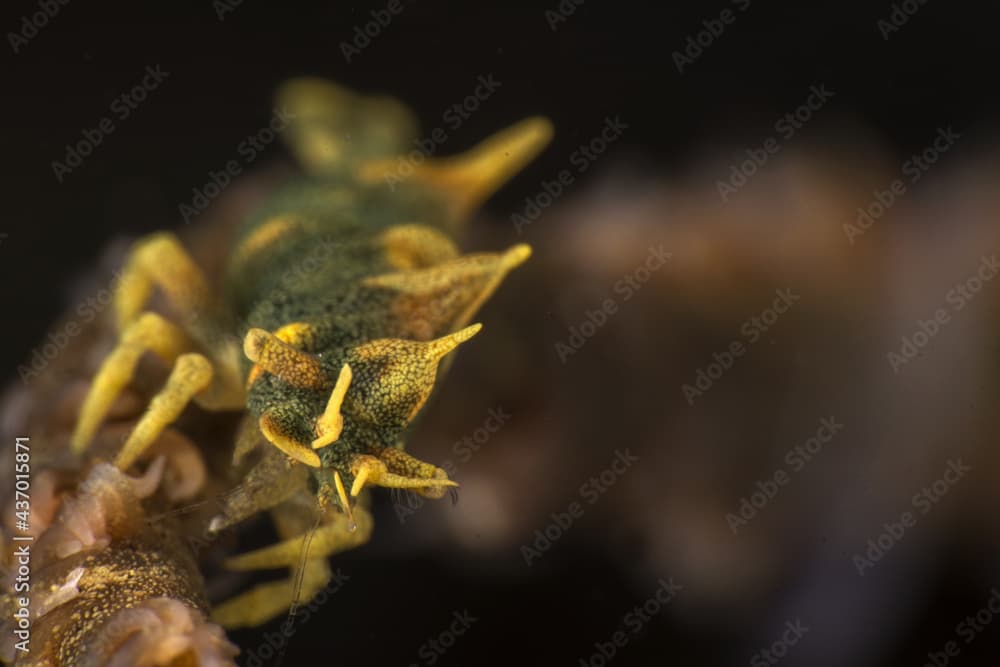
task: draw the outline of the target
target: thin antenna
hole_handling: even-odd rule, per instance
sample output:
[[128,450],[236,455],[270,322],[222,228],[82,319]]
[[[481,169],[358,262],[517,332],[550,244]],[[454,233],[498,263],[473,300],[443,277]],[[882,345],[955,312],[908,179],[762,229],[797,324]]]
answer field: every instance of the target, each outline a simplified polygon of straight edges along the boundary
[[298,568],[295,574],[293,585],[293,594],[287,617],[282,627],[282,635],[289,640],[282,644],[275,663],[275,667],[280,667],[284,659],[292,634],[294,621],[300,602],[301,591],[308,554],[311,542],[322,521],[325,509],[323,501],[319,503],[316,519],[303,542]]
[[153,523],[162,519],[188,513],[195,509],[212,502],[217,502],[224,501],[231,496],[243,489],[243,483],[237,485],[225,493],[219,494],[213,498],[207,498],[203,500],[151,516],[147,518],[147,523]]
[[147,517],[147,523],[154,523],[169,517],[185,514],[212,501],[212,499],[208,499],[188,505]]

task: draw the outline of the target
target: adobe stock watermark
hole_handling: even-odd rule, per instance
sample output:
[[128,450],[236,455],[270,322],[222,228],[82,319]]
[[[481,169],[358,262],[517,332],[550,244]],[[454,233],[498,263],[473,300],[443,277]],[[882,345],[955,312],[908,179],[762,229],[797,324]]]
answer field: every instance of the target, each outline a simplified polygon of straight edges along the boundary
[[[470,461],[482,448],[513,416],[499,405],[487,411],[487,416],[480,426],[454,443],[451,448],[455,458],[446,459],[438,466],[446,472],[449,478],[454,479],[459,468]],[[395,513],[400,523],[404,523],[427,503],[425,498],[404,489],[393,488],[390,492]]]
[[[256,314],[264,320],[275,317],[280,304],[305,281],[326,265],[335,250],[342,247],[342,239],[334,234],[328,233],[317,238],[306,253],[288,264],[262,300]],[[238,322],[221,327],[209,317],[202,321],[202,343],[213,347],[224,348],[231,346],[241,349],[244,333],[251,325],[247,319],[243,318]],[[191,316],[190,322],[198,320],[202,315],[196,311]]]
[[594,650],[589,656],[577,659],[580,667],[604,667],[615,658],[619,651],[628,645],[635,635],[640,635],[647,625],[669,605],[683,589],[681,585],[674,582],[673,577],[658,580],[659,586],[653,594],[640,604],[635,606],[622,617],[620,625],[622,629],[615,630],[607,640],[594,642]]
[[209,206],[239,174],[259,156],[288,126],[296,116],[286,109],[274,109],[267,125],[260,128],[254,133],[245,137],[236,146],[235,151],[238,157],[229,160],[218,170],[209,170],[205,184],[192,188],[192,199],[188,202],[183,202],[178,205],[178,213],[186,225],[206,210]]
[[448,626],[434,637],[430,638],[419,647],[417,651],[420,662],[409,663],[409,667],[418,667],[422,665],[429,667],[436,664],[444,655],[479,619],[471,615],[468,609],[452,611],[452,619]]
[[266,667],[275,656],[283,655],[288,643],[301,626],[305,625],[331,597],[341,590],[351,578],[338,568],[332,575],[331,581],[314,595],[311,600],[298,606],[294,623],[284,622],[278,631],[263,633],[263,640],[255,649],[249,650],[241,658],[241,664],[247,667]]
[[765,648],[755,653],[750,659],[751,667],[764,667],[776,665],[784,659],[809,631],[809,627],[804,625],[797,617],[794,621],[788,620],[784,626],[784,631],[781,636]]
[[[970,644],[989,627],[1000,613],[1000,591],[994,586],[990,591],[991,595],[983,606],[974,613],[968,615],[955,625],[954,633],[966,646]],[[933,650],[928,652],[924,667],[946,667],[952,663],[952,659],[960,655],[963,644],[955,639],[950,639],[937,651]]]
[[527,197],[522,211],[511,216],[511,221],[518,236],[523,235],[523,228],[535,222],[542,214],[548,208],[575,182],[577,176],[587,171],[593,162],[606,152],[611,144],[617,141],[629,126],[616,115],[615,117],[606,117],[602,130],[587,142],[578,146],[569,156],[569,162],[575,170],[561,169],[552,180],[543,180],[540,184],[540,190],[533,196]]
[[560,24],[565,22],[575,13],[578,8],[584,4],[585,0],[561,0],[556,7],[545,11],[544,17],[551,31],[555,32],[558,28]]
[[221,22],[224,22],[226,16],[234,12],[243,4],[244,0],[213,0],[212,6],[215,11],[217,19]]
[[438,126],[423,137],[414,140],[415,149],[397,158],[393,170],[385,172],[384,179],[392,191],[413,173],[413,170],[434,154],[451,137],[445,127],[453,132],[459,129],[503,84],[491,74],[478,76],[476,86],[470,94],[446,108],[441,117],[444,126]]
[[788,450],[782,459],[789,468],[780,467],[762,481],[758,479],[755,484],[755,490],[748,496],[741,497],[737,512],[726,514],[726,521],[734,535],[738,535],[740,529],[746,527],[776,496],[782,487],[788,485],[793,475],[802,471],[810,462],[815,459],[845,426],[832,416],[822,418],[816,432],[802,443]]
[[826,84],[822,83],[810,87],[808,95],[803,103],[790,112],[786,113],[776,120],[773,126],[776,134],[768,137],[758,147],[745,149],[746,160],[730,165],[728,180],[716,180],[716,188],[722,202],[728,202],[730,197],[749,182],[752,177],[767,164],[769,160],[781,150],[783,143],[791,140],[836,93],[827,89]]
[[40,376],[47,366],[68,346],[72,339],[77,336],[110,305],[122,279],[121,271],[115,271],[108,285],[77,304],[74,310],[74,316],[63,323],[56,329],[48,333],[45,342],[31,350],[29,365],[21,364],[17,369],[21,381],[26,385],[32,380]]
[[965,280],[953,286],[945,295],[945,304],[937,308],[928,319],[919,319],[916,324],[918,328],[910,334],[902,336],[900,349],[887,352],[887,360],[894,373],[898,374],[901,368],[919,356],[945,326],[952,321],[952,315],[961,311],[969,304],[1000,271],[1000,259],[994,254],[982,257],[975,273]]
[[891,35],[897,32],[909,22],[909,20],[930,0],[902,0],[902,2],[893,3],[890,12],[886,18],[879,19],[875,24],[885,42]]
[[725,351],[713,353],[711,362],[697,369],[693,383],[686,383],[681,386],[682,393],[689,406],[693,406],[697,398],[703,397],[726,372],[732,368],[738,358],[742,357],[750,347],[762,338],[776,323],[781,316],[789,311],[800,299],[801,295],[794,293],[790,288],[776,289],[774,300],[758,314],[744,321],[739,329],[744,339],[737,338],[730,342]]
[[908,186],[917,183],[922,177],[962,136],[949,127],[945,128],[938,128],[936,137],[928,146],[919,153],[913,154],[903,164],[901,169],[902,177],[894,179],[887,188],[873,190],[873,197],[865,207],[858,208],[855,223],[843,223],[842,228],[850,244],[854,245],[856,238],[862,235],[893,206],[898,199],[906,193]]
[[[543,527],[534,531],[534,539],[531,543],[522,545],[520,551],[528,568],[536,560],[549,551],[556,542],[571,528],[573,524],[584,516],[585,509],[579,500],[573,500],[563,511],[550,514],[551,521]],[[622,450],[615,450],[615,455],[608,467],[591,477],[579,487],[578,494],[589,506],[595,503],[640,459],[629,451],[629,447]]]
[[575,325],[571,325],[568,330],[568,339],[555,342],[554,349],[561,363],[566,364],[568,359],[582,349],[585,345],[618,311],[621,305],[631,300],[651,277],[672,257],[672,253],[665,251],[663,244],[649,247],[645,260],[629,273],[626,274],[613,285],[612,291],[615,296],[606,297],[597,309],[587,309],[584,314],[584,319]]
[[863,553],[858,553],[853,556],[852,561],[859,575],[863,577],[866,571],[872,568],[879,562],[915,527],[920,516],[928,514],[960,480],[973,470],[959,458],[948,461],[942,476],[913,495],[910,503],[913,511],[907,510],[901,513],[897,519],[883,523],[883,531],[876,537],[869,540]]
[[346,63],[350,64],[353,58],[355,58],[376,39],[380,36],[385,29],[389,26],[395,17],[402,13],[405,8],[400,0],[389,0],[384,8],[370,10],[370,19],[364,23],[355,25],[352,34],[351,41],[340,41],[339,46]]
[[38,9],[30,14],[22,16],[19,30],[15,32],[11,31],[7,33],[8,41],[15,56],[44,28],[59,14],[63,7],[69,4],[70,0],[40,0],[37,5]]
[[683,51],[675,50],[672,54],[672,58],[678,73],[683,74],[686,67],[691,67],[722,35],[728,26],[733,24],[740,12],[746,11],[751,6],[751,0],[730,0],[730,4],[735,6],[736,10],[727,7],[722,10],[717,18],[706,19],[702,21],[702,29],[692,35],[688,34]]
[[51,165],[56,181],[60,183],[103,143],[105,139],[117,129],[116,121],[122,122],[129,118],[142,102],[166,80],[170,73],[162,71],[161,65],[146,66],[144,74],[136,84],[116,97],[109,106],[110,115],[103,116],[94,127],[84,128],[81,132],[81,138],[72,144],[66,144],[63,161],[53,160]]

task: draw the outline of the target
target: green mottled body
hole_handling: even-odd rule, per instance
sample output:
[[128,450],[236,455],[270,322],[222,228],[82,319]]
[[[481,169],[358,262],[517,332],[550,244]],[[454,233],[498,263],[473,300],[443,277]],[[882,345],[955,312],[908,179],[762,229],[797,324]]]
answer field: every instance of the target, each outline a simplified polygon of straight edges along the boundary
[[[397,270],[389,262],[377,241],[379,234],[391,226],[427,220],[441,220],[444,216],[444,203],[431,192],[419,193],[413,188],[400,186],[393,190],[383,184],[363,185],[341,177],[333,181],[320,177],[300,179],[285,187],[248,220],[241,235],[245,239],[274,219],[291,215],[299,221],[297,226],[253,257],[247,265],[231,268],[227,277],[229,300],[245,325],[271,330],[292,322],[304,321],[327,322],[333,317],[350,317],[352,313],[343,311],[342,303],[354,304],[371,297],[356,286],[357,281],[366,276]],[[371,330],[370,334],[393,335],[388,331]],[[381,322],[375,328],[380,329],[387,323]]]
[[[238,466],[251,450],[260,452],[207,528],[214,533],[263,511],[271,511],[281,542],[228,559],[225,566],[238,570],[294,568],[290,579],[264,583],[214,608],[213,619],[229,627],[258,625],[320,591],[331,576],[325,557],[364,543],[372,531],[371,515],[356,499],[369,486],[409,490],[428,498],[440,498],[458,484],[442,469],[402,451],[404,435],[431,395],[447,355],[482,329],[472,318],[509,272],[528,258],[531,248],[519,243],[502,252],[460,254],[448,234],[544,146],[552,134],[547,120],[531,117],[485,140],[461,156],[416,161],[405,157],[416,136],[416,123],[407,109],[390,98],[357,96],[331,83],[301,78],[283,85],[277,100],[290,120],[284,136],[305,172],[280,189],[247,220],[233,246],[222,291],[214,287],[174,234],[153,234],[131,249],[115,299],[115,313],[123,335],[98,371],[85,398],[70,443],[82,454],[137,370],[140,357],[151,351],[171,365],[170,374],[119,450],[114,465],[124,472],[151,452],[158,439],[193,400],[207,410],[247,409],[232,456]],[[181,321],[176,323],[145,307],[154,289],[161,291]],[[315,498],[321,508],[336,507],[314,519],[308,509]],[[219,333],[236,332],[239,342]]]
[[[319,357],[331,381],[319,390],[298,388],[270,374],[261,375],[249,389],[247,407],[257,418],[271,409],[282,416],[288,435],[307,443],[313,436],[313,424],[302,416],[320,414],[350,349],[368,341],[389,338],[409,338],[411,327],[392,310],[398,295],[391,289],[363,286],[363,279],[397,271],[382,239],[388,228],[417,221],[448,219],[445,201],[435,192],[405,184],[391,188],[385,183],[361,184],[339,174],[301,178],[282,189],[248,220],[241,236],[246,240],[275,220],[294,219],[297,223],[246,261],[231,267],[226,280],[229,299],[242,326],[241,338],[251,326],[273,332],[292,323],[308,323],[311,334],[297,347]],[[351,419],[349,408],[345,415],[344,433],[336,445],[319,450],[325,468],[346,468],[349,455],[366,452],[372,444],[383,447],[398,446],[406,420],[389,418],[362,425]],[[441,235],[442,243],[446,242],[444,234],[429,226],[428,233]],[[451,331],[428,330],[431,338]],[[365,384],[356,382],[354,391],[365,392]],[[316,469],[321,480],[328,480],[329,473]]]

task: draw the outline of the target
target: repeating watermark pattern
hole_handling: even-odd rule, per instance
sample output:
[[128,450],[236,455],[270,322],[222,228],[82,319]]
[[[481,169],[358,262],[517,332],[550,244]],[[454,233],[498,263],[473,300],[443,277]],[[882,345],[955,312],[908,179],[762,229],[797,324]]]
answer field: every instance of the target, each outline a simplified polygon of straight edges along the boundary
[[[32,349],[27,364],[20,364],[17,369],[21,381],[25,384],[40,376],[45,369],[70,343],[72,339],[79,335],[111,305],[123,279],[122,271],[114,271],[108,285],[77,304],[73,312],[75,316],[65,321],[58,329],[49,332],[44,343]],[[305,256],[288,266],[268,295],[265,305],[271,308],[299,284],[325,265],[334,249],[338,246],[338,240],[331,236],[321,238]],[[203,327],[203,343],[217,345],[221,348],[229,345],[242,346],[241,333],[250,327],[249,321],[241,321],[231,329]],[[191,322],[200,319],[202,313],[195,312],[190,314]]]
[[81,132],[81,138],[72,144],[66,144],[63,161],[52,160],[51,167],[56,180],[59,184],[106,140],[105,139],[117,129],[116,120],[123,123],[171,74],[162,70],[159,64],[154,66],[147,66],[143,75],[137,84],[116,97],[109,106],[110,115],[103,116],[94,127],[84,128]]
[[622,629],[616,630],[607,640],[594,642],[594,651],[587,657],[578,659],[579,667],[603,667],[613,660],[620,650],[628,645],[634,636],[641,634],[644,629],[684,588],[670,577],[668,580],[658,579],[659,586],[653,595],[640,604],[635,606],[622,617],[620,625]]
[[887,41],[891,35],[897,32],[909,22],[909,20],[930,0],[904,0],[901,2],[892,4],[890,12],[887,17],[878,20],[876,26],[880,33],[883,40]]
[[949,289],[945,295],[945,304],[935,310],[929,318],[916,321],[916,330],[909,334],[901,337],[901,343],[898,350],[890,350],[887,354],[887,360],[894,373],[898,374],[901,368],[922,354],[925,349],[947,324],[951,323],[953,314],[962,311],[997,274],[1000,269],[1000,260],[995,254],[982,257],[976,273]]
[[555,352],[562,364],[566,364],[568,359],[580,351],[583,347],[618,311],[621,305],[631,300],[652,276],[657,271],[672,257],[672,253],[665,251],[663,244],[648,248],[646,259],[634,269],[615,282],[612,289],[614,296],[607,296],[595,310],[587,309],[582,320],[578,324],[569,326],[567,339],[557,341],[554,345]]
[[244,0],[214,0],[212,6],[215,11],[217,19],[221,22],[224,22],[226,16],[234,12],[242,5]]
[[743,339],[736,338],[721,352],[713,353],[711,362],[697,369],[693,383],[686,383],[681,386],[682,393],[689,406],[693,406],[696,399],[705,395],[723,375],[735,365],[736,360],[744,355],[750,347],[763,337],[776,323],[782,314],[787,313],[802,296],[795,293],[789,288],[775,290],[775,299],[757,315],[750,318],[743,322],[740,328]]
[[350,64],[353,58],[355,58],[376,39],[380,36],[385,29],[390,25],[394,17],[402,13],[405,8],[400,0],[389,0],[385,8],[370,10],[371,19],[363,24],[355,24],[350,42],[341,40],[339,47],[346,63]]
[[819,426],[814,434],[802,443],[788,450],[783,459],[788,468],[779,467],[769,477],[755,482],[755,490],[748,496],[741,497],[739,507],[735,513],[728,513],[725,518],[734,535],[738,534],[740,529],[746,527],[775,497],[781,488],[789,483],[793,475],[803,470],[845,426],[832,416],[821,418]]
[[[274,310],[293,293],[300,284],[328,263],[331,256],[341,245],[340,239],[335,235],[328,234],[318,238],[306,254],[287,267],[261,302],[255,314],[262,321],[273,321]],[[241,351],[245,332],[253,325],[248,319],[241,319],[229,329],[217,326],[211,318],[205,318],[202,323],[200,341],[205,344],[220,349],[231,346]],[[201,319],[203,313],[195,312],[189,315],[191,322]]]
[[936,136],[932,143],[919,153],[913,154],[903,164],[901,169],[902,177],[894,179],[886,188],[873,190],[873,198],[863,207],[858,208],[855,223],[843,223],[842,228],[850,244],[854,245],[856,238],[864,234],[874,223],[882,217],[907,190],[907,182],[912,185],[919,181],[922,177],[962,136],[949,127],[945,128],[938,128]]
[[576,12],[578,8],[584,4],[585,0],[561,0],[556,7],[545,11],[544,17],[551,31],[555,32],[558,28],[560,24],[565,22]]
[[17,32],[8,32],[7,37],[14,54],[18,54],[27,44],[59,14],[63,7],[69,4],[70,0],[40,0],[36,11],[30,14],[22,16],[20,28]]
[[706,19],[702,21],[702,29],[696,33],[687,37],[683,51],[675,50],[672,54],[672,58],[678,73],[683,74],[685,69],[695,63],[722,35],[728,26],[733,24],[740,12],[746,11],[751,6],[751,0],[731,0],[731,4],[736,6],[736,11],[728,7],[724,8],[717,18]]
[[[985,604],[973,614],[969,614],[955,626],[954,633],[966,645],[970,644],[985,630],[991,625],[1000,611],[1000,591],[995,587],[990,590],[991,595]],[[937,651],[929,651],[923,667],[946,667],[951,664],[952,660],[960,655],[962,644],[954,639],[950,639]]]
[[809,94],[804,102],[791,112],[786,113],[776,120],[773,126],[776,134],[765,139],[759,147],[745,149],[746,160],[730,165],[728,180],[716,180],[716,188],[722,202],[728,202],[730,197],[749,182],[751,178],[767,164],[769,160],[781,150],[783,143],[791,140],[836,93],[826,88],[826,83],[810,86]]
[[434,154],[451,136],[445,128],[453,132],[457,131],[503,84],[491,74],[478,76],[476,85],[471,94],[447,107],[441,116],[444,126],[438,126],[422,138],[414,140],[415,149],[397,158],[394,170],[385,172],[384,179],[393,192],[397,185],[403,182],[412,174],[413,170]]
[[269,664],[272,658],[283,655],[288,643],[300,628],[308,622],[329,599],[343,588],[351,577],[344,573],[338,568],[332,575],[329,583],[314,595],[310,601],[297,607],[297,612],[295,616],[295,623],[283,622],[279,631],[268,632],[264,633],[262,642],[254,649],[247,651],[241,663],[247,667],[263,667]]
[[809,627],[804,625],[797,617],[794,621],[786,621],[782,635],[768,646],[751,656],[750,663],[752,667],[764,667],[777,664],[788,655],[791,650],[809,631]]
[[423,643],[417,650],[417,655],[421,661],[410,663],[409,667],[418,667],[422,665],[429,667],[436,664],[445,654],[479,619],[471,615],[468,609],[452,611],[452,620],[448,626],[436,636]]
[[[520,552],[529,567],[555,544],[572,526],[575,522],[584,516],[585,510],[580,501],[574,500],[566,507],[565,511],[550,514],[551,521],[543,527],[534,531],[534,540],[529,544],[521,545]],[[596,503],[617,481],[623,474],[639,461],[639,457],[632,454],[628,447],[623,450],[615,450],[615,455],[610,465],[599,473],[591,477],[578,488],[578,495],[589,505]]]
[[899,515],[898,520],[883,523],[883,532],[868,541],[864,553],[854,555],[852,561],[859,575],[864,576],[865,572],[873,567],[885,557],[887,553],[893,549],[917,523],[919,517],[928,514],[959,481],[973,469],[959,459],[949,460],[942,477],[923,488],[911,497],[911,506],[914,511],[906,510]]
[[548,207],[552,206],[563,194],[569,186],[576,182],[576,177],[585,172],[608,148],[612,144],[617,141],[628,128],[628,123],[622,121],[621,116],[605,116],[602,129],[587,143],[579,145],[569,156],[569,163],[575,168],[575,172],[568,169],[561,169],[552,180],[542,180],[538,192],[533,196],[524,198],[524,206],[521,211],[510,216],[510,220],[518,236],[524,233],[524,228],[536,221]]
[[94,321],[110,304],[122,278],[120,272],[115,272],[108,286],[101,289],[95,294],[89,296],[78,304],[74,310],[75,316],[64,323],[57,329],[48,333],[46,341],[32,350],[29,363],[19,365],[17,370],[21,381],[25,384],[39,376],[44,370],[69,344],[71,340],[85,330],[85,326]]
[[31,545],[34,539],[30,524],[31,508],[30,490],[31,484],[31,458],[30,437],[15,437],[14,448],[14,478],[11,487],[14,491],[15,534],[11,537],[13,544],[13,552],[8,562],[8,576],[12,582],[11,617],[16,650],[26,655],[30,650],[32,616],[31,609]]
[[577,176],[587,171],[593,162],[608,150],[609,146],[620,138],[629,125],[617,116],[607,117],[601,131],[585,144],[581,144],[569,155],[569,162],[575,170],[561,169],[552,180],[543,180],[537,193],[533,196],[525,198],[525,204],[521,211],[512,215],[511,220],[516,232],[519,236],[523,234],[523,228],[535,222],[542,214],[549,207],[575,182]]
[[295,119],[295,115],[286,109],[274,109],[267,125],[260,128],[254,133],[247,136],[238,143],[235,151],[238,157],[228,160],[218,171],[210,169],[205,183],[200,187],[192,187],[192,199],[188,202],[183,202],[178,205],[178,212],[185,224],[189,224],[193,219],[206,210],[209,206],[239,174],[259,156],[288,126],[290,121]]
[[[512,417],[511,413],[506,412],[501,405],[489,410],[483,423],[470,434],[465,435],[451,446],[455,458],[446,459],[438,466],[443,469],[451,479],[455,479],[459,467],[469,462],[481,449]],[[425,498],[404,489],[392,488],[390,492],[395,513],[400,523],[404,523],[427,503]]]

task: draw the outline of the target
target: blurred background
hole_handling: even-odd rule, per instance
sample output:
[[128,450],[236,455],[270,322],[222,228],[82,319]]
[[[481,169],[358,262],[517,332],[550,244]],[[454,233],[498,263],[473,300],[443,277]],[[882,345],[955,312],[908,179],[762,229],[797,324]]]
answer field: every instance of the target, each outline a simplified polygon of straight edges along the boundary
[[[990,67],[1000,53],[990,15],[944,2],[856,3],[666,2],[654,7],[587,0],[491,5],[405,0],[283,6],[247,0],[148,8],[126,3],[44,5],[18,0],[4,5],[4,215],[0,227],[0,281],[6,315],[2,368],[12,387],[58,318],[111,276],[106,250],[154,229],[175,228],[210,245],[213,231],[237,219],[293,166],[284,146],[259,134],[272,117],[272,89],[291,75],[318,74],[364,92],[388,92],[411,105],[427,130],[447,129],[437,154],[455,153],[523,116],[545,113],[557,127],[551,147],[484,207],[462,244],[471,250],[529,242],[536,252],[483,310],[484,333],[462,351],[408,450],[449,469],[462,486],[459,504],[421,502],[405,495],[376,494],[374,542],[332,561],[351,578],[291,641],[287,664],[330,658],[349,664],[896,665],[993,664],[1000,653],[1000,461],[994,441],[999,294],[998,93]],[[235,159],[243,177],[200,210],[211,176]],[[107,117],[113,126],[74,167],[67,152]],[[275,625],[232,635],[247,652]],[[452,636],[454,613],[476,620]]]

